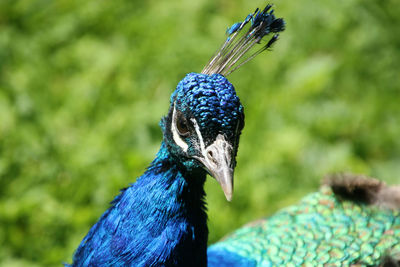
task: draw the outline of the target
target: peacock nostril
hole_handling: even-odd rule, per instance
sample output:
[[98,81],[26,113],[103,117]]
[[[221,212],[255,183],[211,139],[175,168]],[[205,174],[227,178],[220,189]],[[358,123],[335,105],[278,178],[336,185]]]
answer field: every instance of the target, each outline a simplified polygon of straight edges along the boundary
[[218,165],[218,163],[215,157],[214,158],[214,154],[212,150],[210,150],[207,152],[207,156],[208,160],[210,160],[213,164]]

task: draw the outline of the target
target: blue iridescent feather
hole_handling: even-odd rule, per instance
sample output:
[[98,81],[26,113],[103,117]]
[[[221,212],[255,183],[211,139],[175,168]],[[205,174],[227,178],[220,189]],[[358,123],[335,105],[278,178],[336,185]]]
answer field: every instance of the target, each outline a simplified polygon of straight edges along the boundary
[[205,180],[205,173],[199,173],[188,178],[171,158],[166,145],[163,143],[157,156],[148,169],[134,184],[124,190],[114,200],[111,207],[91,229],[81,243],[74,256],[74,266],[157,266],[164,265],[183,266],[196,261],[198,266],[204,266],[208,231],[207,232],[203,184]]
[[[281,18],[276,18],[272,9],[272,5],[268,5],[261,11],[257,8],[254,12],[248,15],[243,22],[239,22],[235,23],[226,30],[227,38],[223,45],[204,67],[202,73],[208,74],[215,73],[219,73],[226,76],[242,66],[259,54],[271,47],[274,42],[278,39],[279,33],[285,30],[285,21]],[[267,36],[272,33],[274,34],[264,46],[252,53],[250,52],[253,47],[258,44]]]
[[[208,235],[204,185],[207,173],[211,174],[220,184],[229,201],[233,186],[233,173],[235,166],[240,134],[244,126],[244,110],[232,84],[226,79],[227,75],[270,47],[278,38],[278,33],[284,30],[285,22],[280,18],[276,18],[269,4],[262,11],[258,9],[246,17],[244,21],[236,23],[227,30],[228,38],[201,73],[188,73],[178,84],[170,99],[169,113],[159,122],[163,132],[163,139],[159,152],[144,174],[112,201],[111,206],[85,236],[74,255],[72,266],[207,266],[247,266],[287,266],[327,264],[338,265],[377,265],[389,256],[394,258],[400,254],[400,187],[388,187],[372,179],[349,179],[323,187],[320,192],[308,196],[297,205],[285,209],[270,217],[240,228],[225,239],[207,248]],[[253,53],[248,53],[252,47],[262,43],[263,37],[274,34],[260,49]]]
[[[183,117],[196,121],[203,143],[207,148],[213,142],[217,134],[223,134],[229,144],[234,144],[234,150],[229,152],[236,155],[238,140],[243,123],[243,108],[232,84],[224,76],[217,74],[210,75],[189,73],[178,85],[171,97],[171,105],[168,115],[162,119],[160,123],[164,136],[161,148],[147,170],[134,184],[123,190],[114,200],[111,207],[106,211],[81,242],[73,257],[73,266],[205,266],[207,258],[206,254],[208,234],[206,209],[204,199],[205,195],[203,187],[207,172],[194,157],[199,155],[199,141],[193,128],[193,135],[179,137],[189,145],[186,152],[176,143],[172,128],[175,124],[173,112],[179,112]],[[191,123],[188,127],[194,128]],[[236,164],[233,159],[232,166]]]

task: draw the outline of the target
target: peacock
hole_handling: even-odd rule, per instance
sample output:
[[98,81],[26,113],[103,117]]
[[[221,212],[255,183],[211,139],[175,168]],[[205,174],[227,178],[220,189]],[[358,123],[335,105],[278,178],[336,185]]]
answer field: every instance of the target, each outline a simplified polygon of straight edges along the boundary
[[302,199],[299,204],[287,208],[280,211],[268,218],[253,222],[239,229],[221,241],[209,247],[208,252],[208,260],[209,266],[379,266],[400,266],[400,186],[388,186],[376,179],[360,175],[344,174],[337,174],[326,177],[320,191],[309,195]]
[[[188,73],[178,84],[170,99],[170,105],[167,115],[160,120],[163,137],[159,151],[143,175],[138,178],[135,183],[124,189],[111,203],[111,207],[106,211],[83,239],[74,254],[72,266],[295,266],[299,265],[312,266],[327,264],[334,266],[371,266],[381,264],[396,264],[400,256],[400,188],[387,186],[378,180],[352,175],[337,175],[326,180],[320,191],[305,197],[299,204],[285,209],[270,217],[244,226],[219,242],[207,247],[208,236],[207,219],[204,185],[207,173],[216,178],[229,202],[233,197],[233,179],[240,136],[244,125],[244,109],[232,85],[226,77],[262,52],[269,49],[278,39],[279,33],[285,30],[285,20],[275,17],[271,4],[263,9],[257,9],[242,21],[234,24],[227,29],[227,38],[221,47],[205,66],[201,73]],[[262,40],[265,36],[270,36],[267,42]]]

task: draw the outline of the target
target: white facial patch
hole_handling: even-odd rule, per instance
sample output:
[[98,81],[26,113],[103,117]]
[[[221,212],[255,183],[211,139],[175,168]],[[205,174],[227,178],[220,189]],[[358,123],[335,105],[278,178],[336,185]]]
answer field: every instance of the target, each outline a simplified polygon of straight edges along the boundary
[[191,120],[195,128],[196,133],[198,137],[200,146],[200,150],[203,154],[203,151],[205,151],[205,147],[201,132],[200,131],[199,127],[196,120],[193,118],[191,118]]
[[171,125],[171,129],[173,137],[173,139],[178,146],[181,147],[184,152],[187,152],[188,148],[188,144],[181,138],[176,127],[177,119],[175,105],[174,107],[172,119]]
[[[195,119],[192,118],[191,120],[194,126],[197,135],[199,139],[200,149],[201,154],[202,154],[205,159],[209,159],[209,153],[214,147],[218,147],[219,149],[232,151],[233,149],[231,145],[227,142],[224,135],[220,134],[219,134],[214,142],[206,148],[205,147],[204,141],[198,125]],[[229,157],[229,161],[231,160]],[[230,157],[230,152],[229,155]]]

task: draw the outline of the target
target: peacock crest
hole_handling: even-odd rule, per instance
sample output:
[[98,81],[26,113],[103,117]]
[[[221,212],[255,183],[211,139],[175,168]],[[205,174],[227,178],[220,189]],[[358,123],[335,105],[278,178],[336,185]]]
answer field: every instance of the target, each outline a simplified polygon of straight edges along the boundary
[[[228,37],[221,47],[205,66],[202,71],[203,74],[209,74],[218,73],[226,76],[239,68],[264,51],[268,49],[278,40],[279,33],[285,30],[285,21],[281,18],[276,18],[272,9],[272,5],[268,4],[262,11],[257,8],[254,12],[250,14],[241,22],[234,23],[233,25],[226,30]],[[255,45],[260,44],[264,37],[269,36],[267,35],[274,34],[267,43],[262,45],[259,49],[252,53],[250,53],[252,49]]]
[[329,179],[320,192],[307,196],[298,204],[287,208],[270,217],[242,227],[227,238],[207,248],[208,234],[204,184],[207,172],[217,180],[228,200],[232,200],[234,171],[241,132],[244,126],[244,109],[233,86],[225,77],[268,49],[278,40],[279,33],[286,29],[283,18],[276,18],[270,4],[262,10],[257,9],[241,22],[237,22],[227,29],[227,39],[203,69],[202,73],[188,73],[178,84],[170,99],[170,105],[167,115],[159,122],[163,132],[163,139],[158,153],[144,174],[115,198],[111,206],[85,236],[74,255],[73,266],[256,266],[319,266],[325,264],[331,266],[375,266],[379,264],[397,264],[400,253],[400,188],[387,186],[375,180],[353,176]]

